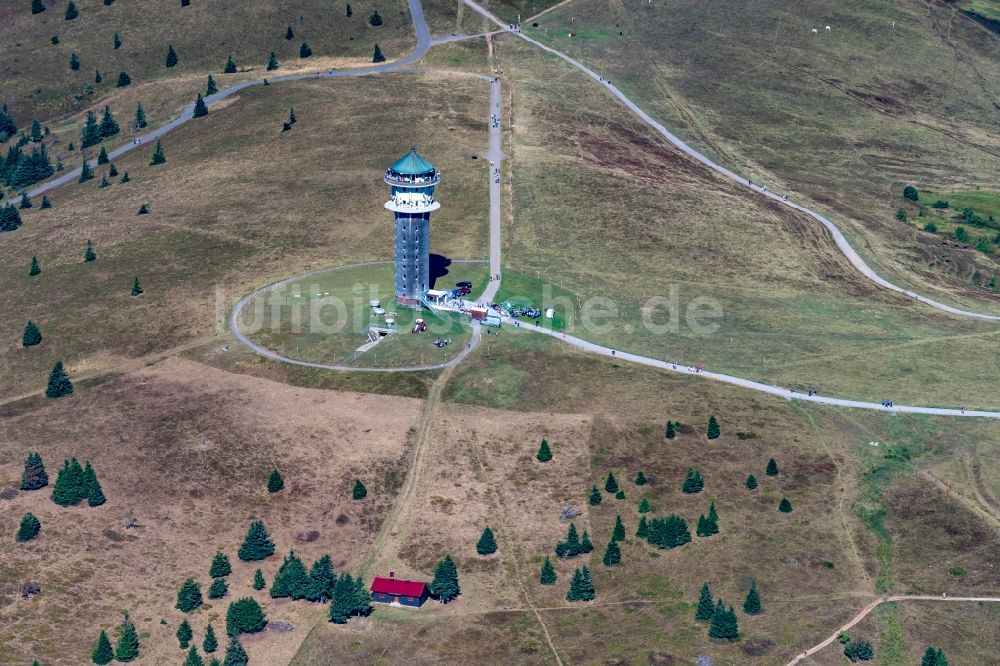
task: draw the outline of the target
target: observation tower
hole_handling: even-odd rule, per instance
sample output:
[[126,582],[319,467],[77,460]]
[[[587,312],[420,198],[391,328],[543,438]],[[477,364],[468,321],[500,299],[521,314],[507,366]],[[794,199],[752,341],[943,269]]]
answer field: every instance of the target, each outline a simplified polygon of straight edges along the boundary
[[440,208],[440,203],[433,199],[434,188],[440,181],[440,173],[433,165],[417,154],[414,147],[385,171],[384,182],[391,186],[391,199],[385,203],[385,208],[393,212],[395,220],[395,296],[397,304],[415,307],[419,307],[429,287],[429,233],[430,213]]

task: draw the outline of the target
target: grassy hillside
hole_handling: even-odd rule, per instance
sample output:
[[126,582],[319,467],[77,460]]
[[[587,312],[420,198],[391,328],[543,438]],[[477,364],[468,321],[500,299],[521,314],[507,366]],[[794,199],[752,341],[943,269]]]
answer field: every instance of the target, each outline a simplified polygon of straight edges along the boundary
[[845,225],[857,248],[888,278],[949,300],[997,311],[997,298],[985,287],[991,277],[1000,274],[999,252],[990,255],[941,246],[939,240],[895,220],[896,201],[906,183],[941,191],[990,189],[990,174],[1000,173],[1000,37],[945,3],[880,2],[854,1],[834,4],[809,0],[793,5],[769,0],[735,6],[667,0],[650,4],[621,4],[582,0],[547,15],[529,33],[593,65],[651,113],[715,159],[779,192],[792,191]]

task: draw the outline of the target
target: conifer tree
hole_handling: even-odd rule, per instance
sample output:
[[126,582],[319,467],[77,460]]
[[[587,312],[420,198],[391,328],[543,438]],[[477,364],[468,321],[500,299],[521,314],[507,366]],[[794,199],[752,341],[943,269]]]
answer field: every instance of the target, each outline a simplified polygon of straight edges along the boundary
[[112,646],[106,632],[102,629],[96,644],[91,654],[91,661],[99,666],[104,666],[110,663],[114,658],[114,654]]
[[747,614],[752,615],[759,614],[762,610],[761,602],[755,581],[751,581],[751,585],[743,604],[743,611]]
[[267,623],[266,617],[259,603],[250,597],[244,597],[229,604],[226,617],[227,634],[234,637],[242,633],[255,633],[263,630]]
[[294,600],[308,598],[311,593],[311,583],[303,563],[293,550],[285,557],[281,566],[275,575],[269,593],[272,598],[290,597]]
[[71,506],[80,502],[82,498],[83,476],[83,471],[77,460],[73,457],[72,461],[64,459],[64,464],[57,475],[56,481],[53,487],[52,500],[60,506]]
[[182,666],[204,666],[204,661],[197,651],[196,646],[192,645],[189,650]]
[[648,534],[648,524],[646,520],[645,516],[641,516],[637,527],[636,536],[640,538],[646,538]]
[[223,666],[247,666],[249,662],[248,657],[237,636],[233,636],[228,645]]
[[[106,138],[117,134],[120,130],[120,126],[114,118],[109,106],[105,105],[99,130],[102,138]],[[104,157],[107,157],[106,152]]]
[[238,551],[238,556],[241,561],[255,561],[265,559],[274,553],[274,545],[270,538],[264,524],[260,521],[256,520],[251,523],[246,536]]
[[584,530],[581,537],[580,542],[580,552],[585,554],[593,551],[593,547],[587,530]]
[[270,474],[267,483],[267,490],[271,493],[277,493],[284,489],[284,485],[283,478],[279,470],[275,469]]
[[335,583],[329,610],[329,621],[334,623],[341,624],[346,623],[355,611],[354,584],[351,576],[346,573],[342,573]]
[[574,573],[566,599],[571,602],[576,601],[589,601],[595,599],[595,590],[590,575],[588,567],[584,565],[581,569],[577,569]]
[[255,572],[252,584],[252,588],[255,590],[262,590],[266,584],[261,569],[257,568]]
[[704,481],[700,472],[692,468],[688,468],[685,479],[682,485],[682,491],[687,494],[695,494],[701,492],[704,486]]
[[38,327],[34,322],[29,320],[23,332],[22,339],[22,347],[28,347],[35,346],[41,343],[42,339],[42,336]]
[[623,541],[626,537],[626,531],[620,515],[620,514],[616,516],[616,519],[612,534],[612,540],[619,541]]
[[232,571],[231,563],[227,555],[221,551],[217,551],[213,557],[210,567],[209,574],[212,578],[224,577],[230,575]]
[[89,461],[87,461],[84,471],[82,486],[82,493],[84,493],[90,507],[95,507],[103,505],[106,501],[102,488]]
[[294,38],[294,34],[292,30],[291,26],[288,26],[286,32],[284,36],[285,40],[291,40]]
[[44,12],[46,8],[42,0],[32,0],[32,8],[31,10],[33,15],[38,14]]
[[306,42],[303,42],[300,47],[299,52],[299,57],[303,59],[308,58],[312,55],[312,50]]
[[673,422],[668,420],[666,426],[665,437],[668,439],[674,439],[676,436],[676,428]]
[[102,165],[107,164],[109,161],[108,155],[105,147],[102,144],[97,160],[97,164]]
[[106,188],[110,186],[110,182],[108,180],[106,176],[104,176],[99,184],[99,188]]
[[793,509],[792,505],[787,498],[783,497],[779,503],[778,510],[784,513],[791,513]]
[[445,604],[456,598],[461,593],[456,565],[450,555],[446,555],[436,566],[434,577],[429,587],[431,594]]
[[[148,204],[144,203],[143,202],[137,212],[137,215],[144,215],[149,214],[149,208]],[[126,173],[123,177],[122,182],[127,182],[128,174]]]
[[81,173],[78,180],[78,183],[83,183],[88,181],[94,178],[94,174],[86,159],[84,158],[81,169]]
[[48,477],[46,473],[41,455],[36,452],[29,453],[25,461],[21,480],[20,489],[28,491],[40,489],[48,485]]
[[199,92],[196,99],[193,110],[193,117],[197,118],[199,117],[203,117],[208,115],[208,108],[204,101],[202,96]]
[[367,489],[364,483],[360,479],[356,479],[352,489],[352,499],[356,500],[360,500],[364,499],[367,495]]
[[202,643],[203,650],[208,654],[214,653],[218,648],[218,641],[211,623],[209,623],[206,629],[205,636]]
[[852,663],[859,661],[868,661],[874,658],[874,651],[871,643],[864,639],[860,639],[855,641],[851,641],[847,643],[844,649],[844,653]]
[[758,482],[753,474],[749,474],[746,480],[745,486],[749,490],[755,490],[758,486]]
[[476,550],[479,555],[489,555],[495,553],[497,549],[497,544],[492,529],[487,526],[484,530],[476,545]]
[[920,666],[949,666],[949,662],[941,649],[936,649],[932,647],[928,647],[922,659]]
[[346,15],[347,17],[351,17],[353,13],[351,5],[347,2],[346,9]]
[[699,599],[695,615],[695,620],[706,621],[711,621],[715,613],[715,606],[707,581],[702,587],[699,594]]
[[276,70],[279,66],[278,60],[276,54],[271,51],[266,68],[266,71],[272,71]]
[[722,600],[720,599],[712,619],[708,634],[712,638],[733,642],[739,638],[739,632],[737,618],[731,606],[727,609],[723,608]]
[[100,70],[95,70],[95,84],[99,84],[102,83],[103,79],[102,74],[101,76]]
[[47,209],[51,208],[51,203],[47,196],[43,195],[40,207],[42,209]]
[[620,548],[617,541],[612,538],[607,545],[601,562],[608,567],[620,564],[621,556]]
[[67,22],[75,19],[80,15],[73,0],[69,0],[71,1],[68,3],[64,18]]
[[776,462],[774,458],[770,458],[767,464],[765,472],[767,476],[779,476],[779,470]]
[[131,79],[127,71],[123,70],[119,74],[116,84],[116,87],[128,87],[131,83]]
[[719,437],[721,433],[720,427],[718,421],[714,415],[709,417],[706,435],[708,439],[715,439]]
[[675,548],[690,542],[691,537],[687,521],[681,517],[675,515],[671,515],[663,519],[652,519],[648,524],[646,539],[649,543],[663,549]]
[[81,132],[81,147],[86,148],[98,144],[102,140],[101,130],[95,115],[91,110],[86,113],[85,125]]
[[0,108],[0,142],[4,142],[16,133],[18,128],[16,123],[9,111],[8,105],[4,102]]
[[309,575],[309,583],[310,589],[308,597],[310,601],[328,602],[332,597],[336,581],[336,577],[333,570],[332,561],[328,554],[324,554],[319,559],[315,561],[310,570]]
[[383,25],[383,20],[381,16],[376,9],[370,16],[368,22],[372,27],[377,27]]
[[541,585],[552,585],[556,583],[557,579],[557,575],[548,555],[546,556],[541,567],[539,579]]
[[606,479],[604,487],[605,491],[611,494],[617,493],[620,489],[617,481],[612,470],[608,475]]
[[40,143],[42,140],[42,131],[40,122],[37,118],[33,118],[31,128],[31,138],[32,142],[36,143]]
[[113,49],[118,50],[122,44],[119,33],[115,32],[113,39]]
[[176,53],[172,46],[168,44],[168,49],[165,60],[165,66],[168,68],[172,68],[178,64],[178,58]]
[[549,445],[546,439],[542,438],[540,446],[536,455],[536,459],[542,462],[549,462],[552,458],[552,453]]
[[16,537],[17,542],[26,542],[35,538],[40,531],[41,523],[32,513],[28,512],[22,517]]
[[596,485],[593,485],[590,492],[588,496],[588,503],[592,506],[596,506],[601,504],[603,498],[599,490]]
[[84,263],[94,262],[97,258],[96,252],[93,247],[92,241],[88,240],[84,255]]
[[228,586],[225,578],[214,578],[210,586],[207,595],[209,599],[219,599],[224,597],[228,592]]
[[203,603],[202,593],[199,584],[192,578],[188,578],[182,584],[177,594],[177,599],[175,608],[185,613],[189,613],[200,607]]
[[646,484],[647,480],[642,470],[639,470],[636,475],[634,481],[635,485],[641,486]]
[[40,265],[37,259],[37,256],[33,256],[32,259],[28,275],[33,276],[39,275],[41,272]]
[[57,398],[69,395],[73,392],[73,386],[65,370],[61,361],[56,361],[50,373],[45,393],[47,398]]
[[224,67],[223,73],[237,73],[237,67],[232,55],[229,55],[226,63]]
[[22,209],[30,209],[33,205],[31,199],[27,192],[22,192],[19,207]]
[[10,231],[14,231],[21,226],[21,220],[20,215],[15,207],[8,205],[0,206],[0,232]]
[[[130,182],[130,178],[128,172],[125,172],[122,177],[120,181],[123,184]],[[147,211],[145,212],[148,212],[148,208]]]
[[135,626],[130,619],[128,614],[125,612],[121,628],[115,654],[115,660],[122,662],[130,662],[139,656],[140,648],[140,644],[138,635]]
[[650,512],[651,508],[647,498],[642,498],[639,503],[638,508],[638,513],[642,514]]
[[72,51],[69,63],[70,69],[73,71],[78,71],[80,68],[80,61],[78,55]]
[[185,618],[179,625],[175,635],[179,642],[179,647],[182,649],[186,649],[193,637],[193,632],[191,626]]
[[166,160],[161,141],[159,139],[157,142],[149,164],[152,166],[163,164],[167,161]]
[[380,63],[385,61],[385,58],[379,47],[380,46],[376,43],[374,47],[374,50],[372,62],[375,63]]
[[217,85],[212,75],[210,73],[208,76],[205,95],[210,96],[218,92]]
[[297,118],[293,107],[290,107],[288,120],[288,124],[293,125],[297,122]]
[[141,129],[147,127],[147,122],[144,110],[141,102],[138,101],[135,113],[134,124],[134,129]]
[[708,536],[707,520],[704,514],[701,514],[698,520],[696,530],[696,535],[700,537]]

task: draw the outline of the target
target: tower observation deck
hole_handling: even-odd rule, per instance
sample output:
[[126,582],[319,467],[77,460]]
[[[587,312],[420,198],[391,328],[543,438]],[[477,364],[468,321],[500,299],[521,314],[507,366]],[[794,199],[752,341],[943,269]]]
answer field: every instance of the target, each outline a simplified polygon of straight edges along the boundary
[[418,307],[429,286],[429,233],[430,213],[441,207],[433,197],[435,187],[440,181],[440,172],[430,163],[417,154],[414,147],[387,169],[383,181],[391,187],[391,197],[384,207],[394,213],[395,227],[395,296],[398,304]]

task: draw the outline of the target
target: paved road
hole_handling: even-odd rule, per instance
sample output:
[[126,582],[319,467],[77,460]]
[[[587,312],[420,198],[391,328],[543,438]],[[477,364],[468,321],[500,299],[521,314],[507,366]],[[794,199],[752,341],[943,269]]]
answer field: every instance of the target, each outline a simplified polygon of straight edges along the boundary
[[685,154],[718,173],[774,201],[806,214],[823,224],[830,232],[837,246],[854,267],[866,277],[885,289],[900,293],[931,307],[960,316],[995,321],[1000,321],[1000,316],[960,309],[920,295],[910,290],[899,287],[878,275],[860,256],[848,242],[838,227],[824,216],[802,205],[784,198],[716,163],[684,142],[648,114],[605,78],[575,59],[520,32],[510,30],[506,24],[472,0],[464,0],[466,5],[498,24],[502,31],[509,32],[547,52],[559,57],[597,82],[668,141]]
[[869,604],[850,621],[838,629],[822,642],[798,655],[787,664],[787,666],[794,666],[806,658],[820,651],[834,642],[841,632],[847,631],[859,622],[878,606],[886,602],[907,601],[950,602],[986,602],[993,603],[1000,602],[1000,597],[943,597],[916,595],[896,595],[877,599]]

